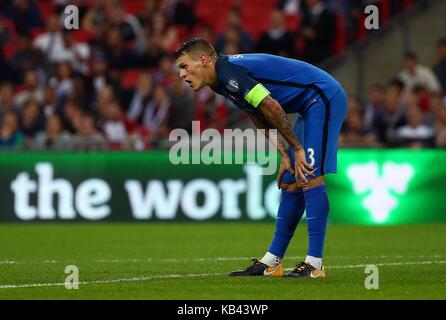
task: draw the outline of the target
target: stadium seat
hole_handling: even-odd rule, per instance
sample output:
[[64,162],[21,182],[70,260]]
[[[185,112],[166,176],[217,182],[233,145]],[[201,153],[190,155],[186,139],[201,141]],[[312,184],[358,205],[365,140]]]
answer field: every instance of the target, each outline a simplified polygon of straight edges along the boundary
[[76,42],[80,42],[85,43],[90,41],[95,35],[95,33],[94,32],[81,29],[74,31],[74,37],[76,41]]
[[16,42],[12,41],[10,41],[3,44],[3,50],[5,59],[8,60],[10,59],[17,49],[17,45]]
[[216,0],[212,1],[204,0],[197,0],[195,11],[197,18],[198,22],[203,25],[208,25],[212,27],[215,32],[221,32],[225,28],[227,21],[227,17],[232,6],[231,1],[225,0]]
[[301,15],[295,14],[292,15],[288,14],[286,15],[284,15],[285,22],[287,30],[291,32],[297,32],[299,29],[301,21]]
[[242,21],[243,27],[247,29],[252,35],[254,39],[257,39],[264,31],[268,30],[270,23],[270,12],[275,8],[276,4],[276,0],[245,0],[241,2],[240,13],[241,11]]
[[128,1],[123,1],[125,12],[134,15],[138,15],[144,8],[145,4],[145,0],[132,0]]
[[337,33],[335,41],[333,45],[335,54],[339,54],[341,53],[345,50],[346,46],[347,39],[346,38],[346,27],[344,19],[341,13],[337,12],[336,15],[336,27]]
[[52,1],[36,1],[37,5],[37,7],[45,23],[48,21],[48,17],[52,14],[55,13],[57,6],[57,4]]
[[122,86],[125,88],[131,88],[135,87],[138,81],[141,70],[139,69],[128,69],[124,71],[123,72],[121,80]]

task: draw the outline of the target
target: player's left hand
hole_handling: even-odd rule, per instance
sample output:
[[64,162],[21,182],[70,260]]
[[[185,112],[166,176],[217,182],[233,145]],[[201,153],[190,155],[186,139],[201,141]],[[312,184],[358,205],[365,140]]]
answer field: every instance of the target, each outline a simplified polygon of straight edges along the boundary
[[295,167],[294,174],[296,181],[302,180],[306,183],[308,183],[307,177],[305,176],[310,176],[315,177],[315,173],[311,172],[315,170],[313,166],[307,163],[306,159],[306,155],[304,149],[302,148],[297,149],[299,150],[294,151],[295,159]]
[[286,171],[288,171],[292,174],[294,175],[294,171],[291,160],[287,154],[283,153],[281,157],[281,161],[279,169],[279,171],[277,179],[277,185],[279,189],[281,188],[282,184],[281,185],[282,178]]

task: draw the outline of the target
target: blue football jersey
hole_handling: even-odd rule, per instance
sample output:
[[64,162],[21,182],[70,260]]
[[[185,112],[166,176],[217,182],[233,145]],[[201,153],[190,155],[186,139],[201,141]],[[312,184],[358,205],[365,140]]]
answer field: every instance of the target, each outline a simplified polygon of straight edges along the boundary
[[265,97],[270,95],[280,103],[286,113],[296,113],[305,114],[311,105],[321,99],[325,102],[337,94],[341,86],[334,78],[324,71],[303,61],[266,54],[240,54],[231,56],[220,55],[216,63],[216,69],[218,80],[218,86],[211,89],[226,97],[239,107],[247,111],[254,111]]

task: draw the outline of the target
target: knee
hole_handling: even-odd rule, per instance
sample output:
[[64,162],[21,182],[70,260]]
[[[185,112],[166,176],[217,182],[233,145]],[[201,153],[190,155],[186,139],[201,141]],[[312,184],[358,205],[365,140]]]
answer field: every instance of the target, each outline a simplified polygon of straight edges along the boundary
[[307,183],[303,186],[303,190],[305,190],[321,185],[325,184],[325,181],[323,176],[320,176],[315,178],[307,181],[309,182]]
[[300,181],[289,184],[282,184],[280,185],[280,189],[284,191],[300,191],[315,187],[319,185],[325,184],[324,176],[320,176],[313,179],[308,180],[308,182]]
[[297,191],[302,191],[304,185],[302,183],[298,182],[293,182],[295,183],[287,184],[282,184],[280,185],[280,189],[283,191],[292,191],[290,192]]

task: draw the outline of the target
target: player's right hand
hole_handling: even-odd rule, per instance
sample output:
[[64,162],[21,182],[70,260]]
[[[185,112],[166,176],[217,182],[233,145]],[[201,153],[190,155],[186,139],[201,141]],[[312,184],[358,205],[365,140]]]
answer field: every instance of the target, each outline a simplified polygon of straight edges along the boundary
[[295,159],[295,177],[296,181],[302,180],[306,183],[308,183],[307,176],[315,177],[315,174],[312,172],[315,170],[313,166],[308,163],[307,162],[305,152],[303,148],[299,148],[298,150],[294,151]]

